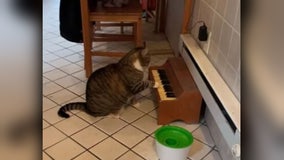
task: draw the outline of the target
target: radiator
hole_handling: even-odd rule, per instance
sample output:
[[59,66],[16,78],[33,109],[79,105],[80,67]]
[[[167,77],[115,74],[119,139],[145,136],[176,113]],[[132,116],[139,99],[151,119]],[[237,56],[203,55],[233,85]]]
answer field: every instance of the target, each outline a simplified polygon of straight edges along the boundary
[[190,34],[183,34],[180,38],[179,49],[180,53],[184,60],[206,104],[205,119],[213,139],[218,149],[222,159],[227,160],[240,159],[240,103],[210,61],[194,39]]

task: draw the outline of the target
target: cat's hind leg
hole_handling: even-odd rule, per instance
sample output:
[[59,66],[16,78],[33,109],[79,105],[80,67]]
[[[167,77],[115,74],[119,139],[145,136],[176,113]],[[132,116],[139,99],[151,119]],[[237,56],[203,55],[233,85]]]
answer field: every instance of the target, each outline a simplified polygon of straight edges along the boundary
[[128,99],[126,106],[127,107],[131,106],[136,107],[136,108],[140,106],[140,102],[138,101],[138,97],[139,96],[136,95],[132,96],[132,97]]
[[125,109],[125,107],[120,107],[122,108],[115,113],[111,113],[105,117],[109,118],[113,118],[118,119],[120,118],[120,116]]

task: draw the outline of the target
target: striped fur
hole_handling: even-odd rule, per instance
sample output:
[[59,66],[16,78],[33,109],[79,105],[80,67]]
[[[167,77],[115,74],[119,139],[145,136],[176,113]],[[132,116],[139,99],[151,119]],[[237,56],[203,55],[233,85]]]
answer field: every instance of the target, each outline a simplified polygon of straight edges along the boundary
[[65,112],[71,110],[76,110],[74,109],[79,110],[86,110],[86,103],[84,102],[73,102],[75,103],[70,103],[63,106],[59,109],[58,114],[62,117],[67,118],[71,117]]
[[[65,112],[75,109],[81,109],[94,116],[105,116],[111,114],[117,114],[121,108],[129,105],[128,103],[132,101],[131,99],[138,93],[142,91],[147,88],[150,88],[154,86],[154,82],[147,80],[143,81],[144,77],[144,72],[150,62],[150,56],[147,55],[147,49],[135,48],[129,52],[117,63],[110,64],[106,66],[99,69],[92,73],[87,82],[86,91],[86,102],[80,102],[70,103],[63,106],[58,110],[58,115],[62,117],[67,118],[70,116]],[[136,66],[143,66],[143,71],[141,71],[141,68]],[[134,63],[140,63],[135,65]]]

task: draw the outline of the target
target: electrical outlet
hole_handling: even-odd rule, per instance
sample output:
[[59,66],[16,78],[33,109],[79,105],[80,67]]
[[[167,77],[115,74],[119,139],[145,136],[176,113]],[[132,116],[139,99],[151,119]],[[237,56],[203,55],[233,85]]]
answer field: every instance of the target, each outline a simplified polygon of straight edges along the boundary
[[199,41],[201,47],[203,51],[207,54],[208,54],[211,40],[211,33],[213,32],[209,32],[208,34],[208,38],[207,41]]

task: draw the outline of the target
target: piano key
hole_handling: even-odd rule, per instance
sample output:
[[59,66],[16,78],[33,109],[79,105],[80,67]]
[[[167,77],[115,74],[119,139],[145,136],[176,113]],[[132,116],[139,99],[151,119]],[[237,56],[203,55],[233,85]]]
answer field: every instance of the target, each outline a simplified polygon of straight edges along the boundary
[[171,83],[167,80],[161,80],[161,83],[164,85],[169,85]]
[[171,86],[169,85],[163,85],[163,89],[164,87],[165,91],[172,92],[173,90]]
[[163,93],[165,93],[165,91],[162,87],[158,87],[157,89],[159,93],[160,91],[161,95]]
[[160,94],[160,97],[161,101],[168,100],[176,100],[176,98],[174,97],[168,97],[164,94]]
[[166,74],[166,71],[162,69],[157,69],[159,70],[152,70],[152,74],[154,81],[159,83],[163,85],[160,85],[157,89],[158,93],[160,97],[161,101],[166,100],[175,100],[176,98],[175,94],[174,94],[171,85],[170,87],[170,83]]
[[157,71],[160,77],[165,77],[165,79],[168,79],[167,76],[166,72],[167,71],[158,69]]
[[157,70],[152,70],[152,73],[153,77],[159,77],[159,72],[158,74]]
[[168,77],[166,75],[162,75],[160,74],[159,76],[161,80],[168,80]]
[[166,71],[163,69],[159,69],[156,71],[160,74],[162,74],[166,75]]
[[166,95],[168,97],[176,97],[174,93],[172,92],[167,92]]
[[170,84],[169,80],[164,78],[165,79],[161,79],[161,78],[158,73],[157,70],[152,70],[152,73],[154,81],[158,82],[162,84]]

